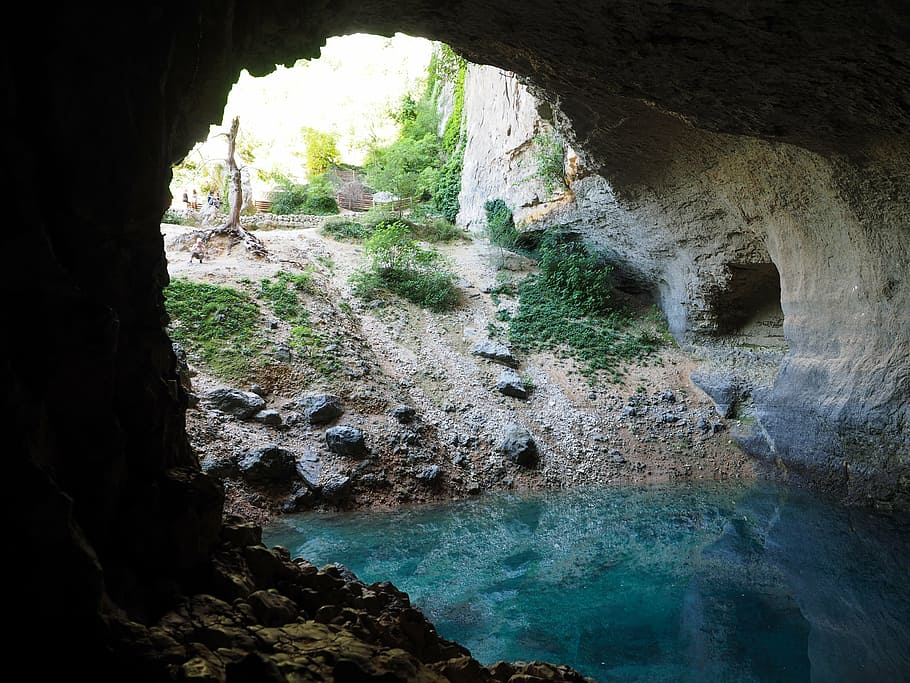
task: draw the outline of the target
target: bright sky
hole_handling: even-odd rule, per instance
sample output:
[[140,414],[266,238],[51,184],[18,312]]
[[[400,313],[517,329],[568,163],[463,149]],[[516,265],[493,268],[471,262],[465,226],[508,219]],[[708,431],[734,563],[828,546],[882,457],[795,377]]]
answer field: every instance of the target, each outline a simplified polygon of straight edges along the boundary
[[[244,70],[228,97],[222,126],[211,126],[211,136],[226,131],[234,116],[240,116],[241,138],[246,132],[265,144],[254,165],[266,168],[273,166],[301,166],[302,160],[291,151],[303,151],[300,133],[303,126],[337,134],[342,161],[354,164],[362,164],[364,151],[361,145],[373,135],[384,141],[392,141],[397,129],[384,113],[397,104],[404,92],[422,84],[432,51],[432,42],[398,33],[391,38],[362,34],[329,38],[318,60],[300,60],[291,68],[280,66],[266,77],[254,78]],[[224,158],[226,151],[225,137],[210,137],[203,153],[210,158]]]

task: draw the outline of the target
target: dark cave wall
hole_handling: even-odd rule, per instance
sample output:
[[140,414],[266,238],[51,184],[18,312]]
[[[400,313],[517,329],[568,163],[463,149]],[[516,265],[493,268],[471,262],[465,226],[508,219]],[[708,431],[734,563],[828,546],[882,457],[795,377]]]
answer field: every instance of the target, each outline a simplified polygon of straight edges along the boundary
[[[9,265],[2,274],[9,322],[3,341],[4,411],[12,472],[6,482],[19,515],[28,521],[26,544],[31,563],[16,567],[15,585],[41,587],[43,599],[27,611],[29,624],[61,616],[71,625],[87,622],[101,607],[104,591],[140,614],[152,603],[148,577],[166,575],[178,582],[191,582],[215,541],[221,509],[220,489],[200,473],[184,432],[185,397],[176,378],[175,360],[165,333],[161,288],[168,281],[158,221],[169,201],[170,168],[220,117],[228,91],[243,67],[260,74],[302,57],[314,57],[325,37],[357,31],[404,32],[447,41],[472,60],[515,70],[549,93],[576,134],[575,144],[618,188],[659,185],[680,146],[679,124],[731,134],[760,136],[847,159],[837,165],[847,207],[863,206],[862,220],[804,227],[783,221],[768,230],[768,249],[782,274],[787,325],[803,324],[805,342],[784,368],[764,416],[771,428],[786,431],[794,416],[811,425],[806,440],[834,431],[840,449],[846,429],[877,454],[868,467],[893,479],[907,463],[907,237],[907,133],[910,120],[910,20],[902,2],[866,3],[772,2],[735,8],[723,3],[603,2],[555,9],[552,3],[466,2],[455,5],[411,1],[373,2],[154,3],[127,7],[23,7],[18,29],[8,25],[3,66],[13,208],[6,232]],[[775,448],[798,462],[804,445],[792,437]],[[632,120],[640,134],[630,142],[614,132],[619,122]],[[845,272],[864,285],[847,307]],[[841,285],[831,292],[814,275],[828,269]],[[32,572],[31,567],[65,565],[66,580],[54,581],[58,571]]]

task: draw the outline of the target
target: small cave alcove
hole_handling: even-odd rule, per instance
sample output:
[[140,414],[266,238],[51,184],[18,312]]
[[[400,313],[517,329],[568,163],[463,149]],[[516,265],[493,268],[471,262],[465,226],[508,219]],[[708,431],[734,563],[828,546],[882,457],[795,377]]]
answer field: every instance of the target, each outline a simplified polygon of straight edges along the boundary
[[773,262],[761,263],[733,263],[726,265],[729,278],[726,286],[714,296],[711,305],[716,317],[716,336],[728,339],[738,344],[762,346],[782,347],[786,346],[784,334],[784,315],[781,305],[781,289],[779,272]]

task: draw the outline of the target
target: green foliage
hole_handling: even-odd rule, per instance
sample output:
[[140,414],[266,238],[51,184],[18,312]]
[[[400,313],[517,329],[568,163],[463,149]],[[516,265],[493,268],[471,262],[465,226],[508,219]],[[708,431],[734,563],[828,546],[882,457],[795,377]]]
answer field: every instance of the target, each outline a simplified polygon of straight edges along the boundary
[[608,305],[611,291],[610,270],[581,244],[563,241],[559,235],[544,237],[540,249],[540,275],[529,278],[520,286],[518,312],[509,322],[509,337],[515,348],[525,351],[553,350],[563,356],[575,359],[581,366],[581,373],[594,382],[602,373],[619,382],[623,363],[645,358],[663,345],[666,339],[652,317],[637,318],[626,312],[610,309]]
[[552,194],[557,187],[565,186],[565,156],[566,150],[564,141],[553,131],[539,134],[534,137],[535,149],[535,157],[537,165],[536,175],[543,183],[548,194]]
[[450,154],[454,154],[460,145],[462,121],[464,110],[464,86],[467,66],[467,62],[463,59],[459,62],[455,85],[453,111],[446,123],[446,125],[443,135],[443,149]]
[[[369,148],[365,168],[368,182],[374,189],[389,192],[402,199],[429,201],[451,223],[455,221],[459,209],[458,198],[460,188],[464,149],[461,132],[464,102],[464,80],[467,62],[452,51],[450,47],[437,42],[428,68],[426,89],[419,101],[409,94],[403,97],[397,109],[389,114],[400,126],[399,139],[389,145]],[[438,136],[439,116],[436,101],[440,86],[445,82],[455,83],[455,110],[447,122],[442,137]]]
[[198,221],[184,216],[170,209],[167,209],[162,217],[161,222],[174,225],[193,226],[197,225]]
[[335,198],[334,187],[326,174],[315,178],[309,183],[305,185],[296,184],[286,179],[273,194],[272,205],[271,209],[273,213],[281,215],[297,214],[316,215],[330,215],[340,213]]
[[449,221],[445,218],[440,217],[436,218],[429,218],[425,221],[417,223],[411,223],[411,230],[413,235],[418,239],[432,243],[447,243],[459,240],[469,241],[470,237],[466,232]]
[[290,323],[296,323],[306,312],[301,308],[298,296],[299,292],[312,292],[312,275],[310,271],[294,274],[284,271],[278,271],[275,275],[273,280],[269,278],[263,278],[260,282],[260,296],[269,302],[275,314],[278,318]]
[[461,188],[461,181],[463,168],[464,150],[464,144],[462,144],[443,166],[436,178],[436,182],[433,191],[433,204],[449,222],[454,223],[460,209],[459,196]]
[[569,301],[572,305],[589,314],[599,314],[609,309],[610,294],[613,288],[611,274],[612,268],[601,262],[582,242],[568,241],[560,233],[549,233],[543,239],[539,248],[539,267],[543,286]]
[[427,71],[426,87],[423,99],[434,100],[438,93],[439,87],[442,83],[452,82],[457,79],[458,73],[465,60],[454,52],[452,48],[446,44],[437,42],[434,45]]
[[338,239],[364,240],[371,237],[376,230],[391,225],[405,226],[412,238],[432,243],[446,243],[458,240],[470,240],[470,236],[464,231],[441,217],[425,216],[415,216],[415,220],[407,220],[385,211],[368,212],[356,218],[345,216],[327,220],[320,232]]
[[368,238],[372,233],[372,228],[363,222],[345,216],[330,219],[326,221],[320,231],[324,235],[330,236],[336,239],[346,239],[363,240]]
[[369,269],[356,272],[351,281],[355,294],[364,299],[373,298],[380,290],[387,290],[419,305],[434,310],[449,310],[457,304],[458,296],[455,274],[446,269],[443,257],[436,250],[424,248],[413,239],[409,226],[400,220],[379,226],[363,247],[370,260]]
[[365,170],[368,182],[376,190],[387,191],[402,199],[426,197],[430,196],[435,185],[438,169],[441,165],[441,149],[436,133],[428,133],[421,138],[403,137],[385,147],[377,147],[369,150],[365,164]]
[[258,332],[259,309],[246,293],[227,287],[174,278],[164,291],[166,309],[170,319],[169,334],[193,357],[220,378],[231,381],[238,381],[247,377],[257,358],[265,349],[265,341]]
[[491,242],[505,249],[514,249],[518,241],[520,234],[515,227],[512,212],[502,199],[488,200],[483,204],[487,220],[486,233]]
[[307,177],[312,179],[324,174],[341,159],[335,134],[317,130],[310,127],[304,127],[301,132],[305,146],[305,154]]

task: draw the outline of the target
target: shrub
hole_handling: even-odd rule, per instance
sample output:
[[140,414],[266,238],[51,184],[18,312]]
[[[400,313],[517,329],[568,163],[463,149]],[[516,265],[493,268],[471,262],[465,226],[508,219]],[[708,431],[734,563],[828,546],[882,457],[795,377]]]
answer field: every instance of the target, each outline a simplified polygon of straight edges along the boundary
[[462,177],[464,150],[464,143],[453,152],[448,160],[437,174],[433,191],[433,204],[447,220],[454,223],[460,209],[459,197]]
[[286,182],[273,194],[272,205],[271,209],[273,213],[281,215],[297,214],[318,215],[331,215],[340,212],[334,195],[334,187],[328,177],[324,175],[313,179],[310,183],[303,185]]
[[518,241],[520,233],[515,229],[512,212],[502,199],[487,200],[484,205],[487,220],[486,233],[491,242],[505,249],[514,249]]
[[611,275],[612,268],[598,259],[583,243],[575,241],[567,241],[563,234],[549,233],[543,239],[539,248],[539,262],[542,284],[549,289],[557,293],[588,314],[598,314],[608,310],[610,297],[613,286]]
[[581,372],[593,382],[602,372],[619,381],[623,362],[643,359],[664,344],[667,339],[658,331],[652,315],[642,321],[623,311],[611,310],[609,305],[612,287],[611,269],[579,242],[567,241],[564,235],[551,233],[544,237],[539,248],[540,275],[527,278],[520,286],[518,311],[509,321],[509,339],[517,349],[527,351],[549,349],[581,363]]
[[177,212],[170,209],[168,209],[161,218],[161,222],[174,225],[193,226],[197,225],[198,221],[188,217],[184,216]]
[[358,220],[347,217],[329,218],[320,230],[321,234],[331,236],[337,239],[349,239],[362,240],[368,238],[374,230],[367,224]]
[[355,293],[362,298],[371,298],[380,290],[385,289],[419,305],[434,310],[449,310],[458,303],[458,293],[455,274],[447,270],[442,256],[436,250],[424,248],[413,239],[408,225],[401,221],[380,225],[364,246],[365,251],[370,260],[368,271],[359,271],[352,276],[351,283]]
[[539,133],[534,137],[535,149],[535,157],[537,165],[536,175],[543,183],[548,194],[552,194],[556,187],[565,185],[565,145],[559,136],[554,132]]
[[470,239],[464,230],[456,226],[446,219],[441,217],[437,218],[429,218],[424,221],[412,224],[412,233],[419,239],[433,243],[446,243],[458,240],[468,240]]

